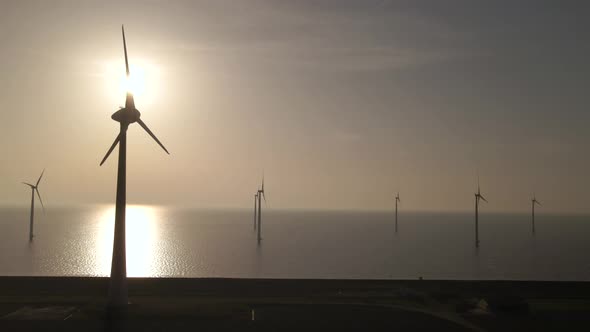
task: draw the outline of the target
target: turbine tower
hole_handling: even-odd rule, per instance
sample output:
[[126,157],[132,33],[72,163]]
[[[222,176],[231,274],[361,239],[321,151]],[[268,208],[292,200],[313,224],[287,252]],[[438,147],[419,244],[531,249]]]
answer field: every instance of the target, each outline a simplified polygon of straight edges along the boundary
[[[126,266],[125,223],[126,197],[126,170],[127,130],[130,124],[137,122],[164,150],[168,155],[169,152],[147,126],[140,118],[140,113],[135,107],[133,95],[130,91],[127,91],[125,105],[113,114],[110,118],[120,123],[120,131],[114,142],[107,152],[100,164],[101,165],[105,162],[118,143],[119,145],[119,150],[117,182],[114,239],[109,291],[109,306],[114,307],[126,306],[128,302]],[[126,44],[124,29],[122,25],[122,33],[125,59],[126,73],[128,80],[130,75]]]
[[264,189],[264,176],[263,174],[262,180],[262,184],[261,189],[259,189],[257,193],[258,203],[258,212],[257,216],[258,220],[257,238],[257,242],[260,243],[261,241],[261,198],[263,198],[266,206],[266,201]]
[[398,230],[398,203],[400,203],[401,202],[399,194],[399,191],[395,197],[395,230],[396,234]]
[[24,184],[30,187],[32,191],[31,202],[30,221],[29,240],[32,241],[34,236],[33,230],[34,228],[34,213],[35,191],[40,201],[44,212],[44,207],[38,188],[39,184],[44,173],[44,169],[40,176],[35,185],[29,184],[31,183],[21,182]]
[[257,228],[256,221],[257,223],[257,205],[258,191],[254,196],[254,230],[258,229]]
[[487,203],[487,200],[481,195],[479,181],[479,176],[478,179],[478,184],[477,193],[475,193],[475,244],[476,248],[479,247],[479,243],[478,224],[479,205],[479,201],[482,200]]
[[535,234],[535,204],[541,206],[541,204],[536,198],[535,194],[533,194],[533,197],[531,201],[532,207],[532,233]]

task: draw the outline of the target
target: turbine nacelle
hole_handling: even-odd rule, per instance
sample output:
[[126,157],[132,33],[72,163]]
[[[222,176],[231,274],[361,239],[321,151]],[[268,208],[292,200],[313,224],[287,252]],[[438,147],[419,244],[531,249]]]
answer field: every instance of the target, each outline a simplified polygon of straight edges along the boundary
[[141,114],[137,109],[133,108],[134,109],[126,108],[120,108],[119,110],[112,114],[111,118],[115,121],[119,122],[123,124],[131,124],[139,121]]

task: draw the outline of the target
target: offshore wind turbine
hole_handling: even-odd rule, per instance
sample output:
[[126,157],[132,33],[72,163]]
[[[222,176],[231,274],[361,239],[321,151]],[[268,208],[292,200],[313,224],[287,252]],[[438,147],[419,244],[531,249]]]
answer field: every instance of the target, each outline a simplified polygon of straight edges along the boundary
[[533,194],[533,197],[531,201],[532,209],[532,233],[535,234],[535,206],[536,204],[540,206],[541,206],[541,204],[536,198],[535,194]]
[[261,198],[263,198],[266,206],[266,201],[264,187],[264,175],[262,178],[262,184],[261,189],[259,189],[257,193],[258,203],[258,212],[257,216],[258,220],[257,237],[257,242],[260,243],[261,241]]
[[399,194],[399,191],[395,197],[395,230],[396,234],[398,230],[398,203],[401,202]]
[[[140,112],[135,108],[133,93],[127,90],[125,105],[113,114],[110,118],[120,123],[120,131],[114,142],[107,152],[100,164],[101,165],[105,162],[118,143],[119,145],[119,151],[117,181],[114,237],[109,292],[109,305],[113,307],[120,307],[128,304],[127,280],[126,269],[125,222],[126,198],[126,170],[127,130],[130,124],[137,122],[162,148],[165,152],[169,154],[167,150],[163,145],[140,118]],[[124,29],[122,25],[122,33],[127,80],[130,74]]]
[[44,213],[44,206],[38,188],[39,184],[44,173],[45,168],[42,172],[35,185],[29,184],[31,183],[21,182],[24,184],[30,187],[32,191],[31,202],[30,220],[29,239],[31,242],[33,239],[34,235],[33,231],[34,227],[34,212],[35,192],[36,192],[42,206]]
[[480,190],[479,177],[478,178],[478,184],[477,193],[475,193],[475,246],[479,248],[479,242],[478,225],[479,205],[480,200],[482,200],[487,203],[487,200],[481,194]]
[[257,205],[258,191],[254,196],[254,230],[258,229],[257,228],[257,224],[256,226],[257,220]]

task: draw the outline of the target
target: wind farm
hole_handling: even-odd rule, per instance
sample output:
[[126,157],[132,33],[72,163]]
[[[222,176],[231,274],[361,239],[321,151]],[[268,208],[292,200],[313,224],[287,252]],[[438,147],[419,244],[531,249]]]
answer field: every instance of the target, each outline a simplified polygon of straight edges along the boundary
[[584,5],[525,1],[518,4],[379,1],[174,1],[78,2],[21,0],[1,4],[3,50],[0,54],[0,148],[4,157],[0,167],[0,330],[121,331],[259,330],[263,331],[352,330],[381,331],[558,331],[590,327],[590,268],[586,254],[590,249],[590,209],[587,202],[590,133],[587,129],[588,48],[582,42],[590,27]]

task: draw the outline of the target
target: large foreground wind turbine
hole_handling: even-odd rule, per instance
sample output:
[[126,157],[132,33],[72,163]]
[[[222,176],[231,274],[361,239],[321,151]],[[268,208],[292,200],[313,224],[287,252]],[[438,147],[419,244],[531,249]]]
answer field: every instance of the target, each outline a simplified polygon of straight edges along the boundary
[[32,241],[34,236],[33,232],[34,224],[34,213],[35,191],[41,203],[44,212],[44,207],[38,188],[39,184],[44,173],[44,169],[40,176],[35,185],[29,184],[31,183],[21,182],[24,184],[30,187],[32,191],[31,201],[30,222],[29,240]]
[[[166,153],[170,154],[166,149],[140,118],[140,113],[135,107],[133,95],[129,90],[126,96],[125,107],[118,110],[110,117],[114,120],[120,123],[120,132],[106,154],[100,164],[101,165],[105,162],[115,147],[119,144],[119,157],[118,162],[117,185],[114,238],[111,273],[109,291],[109,305],[115,307],[125,306],[128,302],[127,291],[126,258],[125,235],[126,186],[126,154],[127,130],[130,124],[137,122],[164,150]],[[125,59],[126,73],[128,80],[130,75],[124,28],[122,25],[122,33]]]
[[264,177],[263,175],[261,189],[259,189],[257,193],[258,201],[258,213],[257,215],[258,219],[257,240],[259,244],[261,240],[261,198],[263,198],[266,206],[266,201],[264,189]]
[[399,191],[395,197],[395,230],[396,234],[398,230],[398,203],[401,202],[399,194]]
[[540,206],[541,206],[541,204],[536,198],[535,194],[533,194],[533,197],[531,201],[532,207],[532,232],[534,235],[535,231],[535,206],[536,204]]
[[479,243],[478,224],[478,223],[479,201],[482,200],[487,203],[487,200],[481,195],[479,181],[479,176],[478,179],[478,186],[477,193],[475,193],[475,246],[479,248]]

